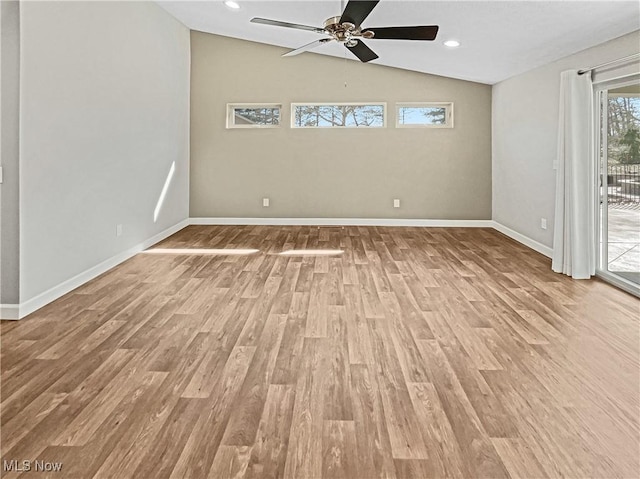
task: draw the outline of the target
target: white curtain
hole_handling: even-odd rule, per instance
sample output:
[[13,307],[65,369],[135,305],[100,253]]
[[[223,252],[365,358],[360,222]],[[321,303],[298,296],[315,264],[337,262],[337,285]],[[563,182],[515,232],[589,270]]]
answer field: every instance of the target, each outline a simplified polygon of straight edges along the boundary
[[560,105],[556,181],[556,195],[552,267],[553,271],[569,275],[576,279],[587,279],[595,274],[596,246],[595,215],[595,168],[593,154],[593,95],[592,82],[589,74],[578,75],[576,70],[568,70],[561,73]]

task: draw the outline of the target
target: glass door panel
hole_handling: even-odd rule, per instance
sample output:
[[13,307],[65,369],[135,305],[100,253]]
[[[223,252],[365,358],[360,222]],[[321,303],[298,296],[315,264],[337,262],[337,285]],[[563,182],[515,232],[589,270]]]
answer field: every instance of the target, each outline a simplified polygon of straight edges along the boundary
[[640,286],[640,79],[610,85],[599,91],[599,118],[600,194],[599,243],[600,249],[599,270],[633,285]]

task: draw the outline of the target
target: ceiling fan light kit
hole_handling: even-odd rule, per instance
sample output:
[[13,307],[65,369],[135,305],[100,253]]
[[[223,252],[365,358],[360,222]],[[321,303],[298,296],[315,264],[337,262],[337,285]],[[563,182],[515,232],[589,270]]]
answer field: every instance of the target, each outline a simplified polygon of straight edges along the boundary
[[334,16],[325,21],[322,28],[261,18],[253,18],[250,22],[261,24],[310,31],[329,36],[308,44],[284,54],[283,56],[293,56],[310,50],[328,42],[335,41],[343,44],[348,49],[362,62],[368,62],[379,57],[361,39],[409,40],[430,41],[435,40],[439,27],[435,25],[429,26],[408,26],[369,28],[362,28],[361,24],[371,12],[379,2],[379,0],[349,0],[341,16]]

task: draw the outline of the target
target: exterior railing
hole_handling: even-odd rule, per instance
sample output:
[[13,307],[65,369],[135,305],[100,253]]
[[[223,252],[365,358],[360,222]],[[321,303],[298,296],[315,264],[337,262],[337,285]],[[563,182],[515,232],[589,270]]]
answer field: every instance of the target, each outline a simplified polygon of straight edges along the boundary
[[623,164],[619,165],[609,165],[607,173],[608,199],[608,203],[636,203],[640,204],[640,164]]

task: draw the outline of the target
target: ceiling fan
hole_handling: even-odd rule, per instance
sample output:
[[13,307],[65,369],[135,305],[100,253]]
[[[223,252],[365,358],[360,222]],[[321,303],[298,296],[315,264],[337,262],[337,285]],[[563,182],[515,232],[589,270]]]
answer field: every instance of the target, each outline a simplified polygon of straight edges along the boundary
[[279,21],[256,17],[250,20],[253,23],[284,27],[315,32],[330,36],[315,41],[284,54],[285,57],[297,55],[329,42],[336,41],[341,43],[363,62],[368,62],[379,57],[361,39],[385,39],[433,41],[436,37],[439,27],[435,25],[431,26],[407,26],[363,28],[361,24],[381,0],[349,0],[341,16],[332,17],[326,20],[322,28]]

